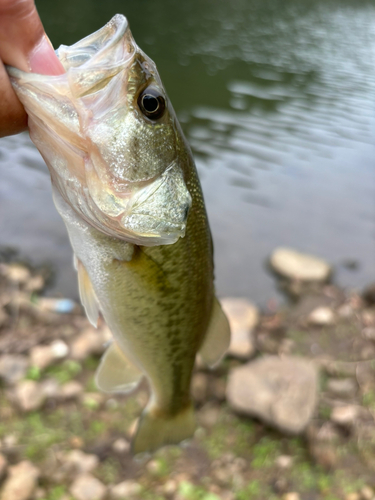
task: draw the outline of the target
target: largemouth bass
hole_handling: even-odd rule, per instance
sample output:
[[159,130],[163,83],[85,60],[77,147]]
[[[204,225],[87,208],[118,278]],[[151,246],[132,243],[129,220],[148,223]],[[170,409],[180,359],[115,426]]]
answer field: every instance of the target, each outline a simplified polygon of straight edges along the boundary
[[91,323],[96,326],[100,311],[115,338],[103,356],[96,374],[96,383],[101,390],[112,393],[126,393],[135,389],[144,375],[148,381],[152,394],[139,422],[133,442],[133,453],[152,451],[165,444],[177,443],[193,435],[195,423],[190,393],[192,371],[198,351],[209,367],[215,365],[225,353],[229,343],[229,325],[214,294],[212,242],[200,184],[190,149],[185,140],[154,63],[135,43],[125,17],[117,14],[108,24],[98,31],[71,46],[61,46],[56,52],[66,71],[64,75],[50,76],[26,73],[14,68],[8,68],[13,86],[28,114],[30,135],[49,167],[55,204],[66,225],[74,252],[81,300]]

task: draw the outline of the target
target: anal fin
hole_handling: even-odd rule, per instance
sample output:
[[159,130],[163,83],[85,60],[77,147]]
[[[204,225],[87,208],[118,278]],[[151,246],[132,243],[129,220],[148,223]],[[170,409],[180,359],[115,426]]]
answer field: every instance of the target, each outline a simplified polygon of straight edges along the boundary
[[215,297],[210,321],[204,341],[199,352],[202,359],[210,368],[212,368],[219,363],[229,347],[230,341],[230,328],[228,320],[217,298]]
[[77,270],[78,276],[78,280],[79,290],[81,302],[84,307],[87,317],[92,325],[97,328],[97,326],[99,315],[99,304],[87,272],[81,261],[75,257],[74,263]]
[[126,393],[130,392],[136,388],[142,378],[143,374],[134,364],[129,361],[116,342],[113,342],[108,348],[102,357],[100,364],[96,372],[95,379],[98,388],[104,392],[111,393]]

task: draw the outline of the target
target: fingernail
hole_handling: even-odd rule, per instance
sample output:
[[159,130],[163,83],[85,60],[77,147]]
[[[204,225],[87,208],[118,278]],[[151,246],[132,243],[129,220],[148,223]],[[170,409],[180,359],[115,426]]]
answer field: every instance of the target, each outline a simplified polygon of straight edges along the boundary
[[57,75],[65,73],[65,70],[63,66],[56,55],[52,45],[47,36],[45,34],[41,41],[34,49],[31,53],[29,57],[29,63],[31,71],[35,73],[47,75]]

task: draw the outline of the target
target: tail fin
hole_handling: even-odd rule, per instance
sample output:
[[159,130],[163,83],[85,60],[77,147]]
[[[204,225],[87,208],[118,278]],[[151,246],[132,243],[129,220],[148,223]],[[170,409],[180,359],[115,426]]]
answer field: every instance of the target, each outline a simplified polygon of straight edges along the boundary
[[135,436],[132,443],[132,450],[133,454],[145,452],[152,452],[162,446],[170,444],[177,444],[186,439],[192,437],[196,426],[193,407],[190,403],[189,406],[184,408],[181,412],[172,416],[164,414],[159,414],[151,409],[150,411],[145,410],[139,422]]

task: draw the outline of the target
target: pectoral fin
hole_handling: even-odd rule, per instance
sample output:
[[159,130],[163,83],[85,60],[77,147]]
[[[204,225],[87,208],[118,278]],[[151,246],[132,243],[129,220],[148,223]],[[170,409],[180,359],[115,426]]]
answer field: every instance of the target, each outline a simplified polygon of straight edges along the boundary
[[78,279],[80,298],[83,306],[84,306],[87,317],[92,325],[97,328],[97,324],[99,315],[99,305],[89,277],[87,272],[81,261],[75,258],[75,266],[77,270],[78,275]]
[[229,323],[225,315],[217,298],[215,296],[211,318],[204,341],[199,353],[204,362],[211,368],[218,364],[228,349],[230,342],[230,330]]
[[95,378],[96,383],[99,389],[108,393],[128,393],[135,389],[139,383],[143,375],[141,371],[133,364],[128,359],[118,346],[116,342],[113,342],[104,354],[96,373]]

